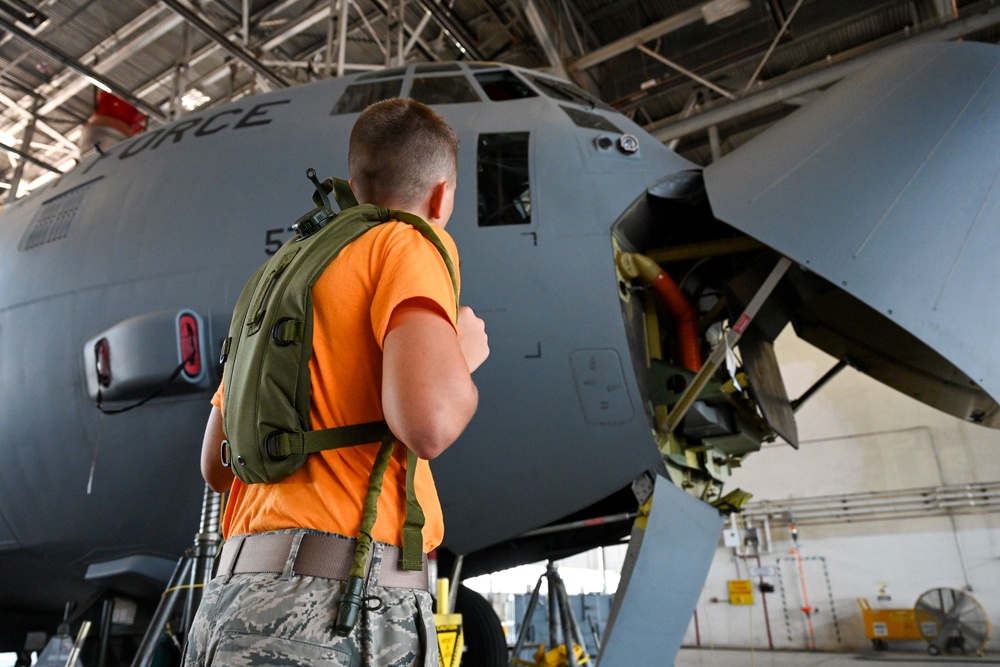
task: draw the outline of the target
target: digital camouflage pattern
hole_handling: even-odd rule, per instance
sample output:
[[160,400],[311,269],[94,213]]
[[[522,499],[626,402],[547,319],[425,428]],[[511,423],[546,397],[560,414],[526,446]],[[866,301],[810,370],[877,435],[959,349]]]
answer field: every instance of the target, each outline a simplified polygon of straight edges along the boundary
[[333,628],[345,583],[325,578],[294,575],[286,579],[271,573],[218,574],[208,585],[188,637],[183,667],[305,667],[319,665],[338,667],[438,667],[438,658],[430,595],[424,590],[378,587],[377,579],[381,566],[383,544],[375,543],[371,553],[370,574],[365,594],[373,599],[350,636],[344,638],[335,636]]

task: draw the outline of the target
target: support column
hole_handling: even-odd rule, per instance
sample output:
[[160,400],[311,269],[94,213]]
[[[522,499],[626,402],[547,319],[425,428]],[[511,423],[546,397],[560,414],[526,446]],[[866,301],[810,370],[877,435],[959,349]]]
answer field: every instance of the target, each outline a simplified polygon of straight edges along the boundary
[[952,20],[958,18],[958,12],[956,0],[934,0],[934,7],[938,17],[944,20]]
[[535,0],[523,0],[523,7],[526,18],[546,56],[549,62],[552,73],[565,79],[570,78],[563,64],[563,59],[558,45],[551,36],[558,33],[543,17]]
[[182,99],[185,92],[184,73],[187,67],[187,61],[189,57],[189,25],[186,23],[182,25],[182,33],[180,53],[174,67],[174,79],[172,89],[170,120],[175,120],[181,116],[184,111],[182,103]]
[[[337,20],[338,15],[336,11],[338,0],[329,0],[329,17],[327,25],[327,33],[325,59],[325,76],[328,78],[333,76],[334,25]],[[339,18],[338,29],[343,22],[342,18]],[[338,62],[337,76],[341,75]],[[345,4],[345,0],[340,0],[340,4]]]
[[[26,155],[30,154],[30,146],[34,133],[37,120],[37,115],[41,100],[37,95],[33,100],[30,119],[23,134],[20,149],[22,154]],[[22,178],[26,159],[22,157],[16,167],[10,186],[7,202],[13,202],[18,196],[17,192]]]
[[397,53],[396,60],[399,66],[405,65],[405,8],[406,0],[399,0],[397,17],[398,15]]

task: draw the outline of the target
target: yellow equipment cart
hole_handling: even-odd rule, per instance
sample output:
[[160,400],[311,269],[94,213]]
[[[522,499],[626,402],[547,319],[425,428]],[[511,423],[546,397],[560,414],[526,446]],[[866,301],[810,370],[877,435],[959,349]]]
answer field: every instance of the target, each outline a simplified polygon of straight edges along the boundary
[[875,650],[884,652],[888,647],[888,640],[924,640],[916,623],[914,609],[872,609],[867,599],[858,597],[857,601],[861,609],[867,637],[871,640]]

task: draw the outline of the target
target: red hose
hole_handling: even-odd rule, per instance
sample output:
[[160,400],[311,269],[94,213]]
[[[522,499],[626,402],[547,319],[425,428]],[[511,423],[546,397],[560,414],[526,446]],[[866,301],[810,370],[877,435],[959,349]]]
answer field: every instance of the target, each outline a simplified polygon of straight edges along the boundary
[[650,285],[663,300],[675,321],[680,356],[682,365],[687,369],[696,373],[701,370],[702,362],[698,332],[698,317],[696,312],[680,289],[673,280],[666,272],[661,270],[659,274],[651,281]]
[[621,272],[630,279],[642,277],[663,300],[676,324],[676,335],[682,365],[687,369],[696,373],[702,369],[702,360],[698,329],[698,315],[681,290],[665,271],[650,257],[637,253],[622,253],[617,254],[616,261]]

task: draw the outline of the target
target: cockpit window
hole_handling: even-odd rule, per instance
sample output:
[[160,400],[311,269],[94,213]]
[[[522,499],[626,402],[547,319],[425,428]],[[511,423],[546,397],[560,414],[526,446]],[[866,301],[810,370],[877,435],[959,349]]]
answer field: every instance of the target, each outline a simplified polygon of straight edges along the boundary
[[331,115],[343,114],[360,112],[373,103],[383,100],[398,97],[401,89],[402,79],[393,79],[382,81],[377,81],[369,83],[356,83],[348,87],[333,109]]
[[563,110],[572,120],[577,126],[585,128],[609,132],[616,134],[622,134],[622,131],[609,120],[597,114],[570,107],[560,106]]
[[405,74],[406,66],[389,68],[373,71],[359,76],[354,80],[359,81],[367,81],[375,79],[393,77],[401,77]]
[[538,96],[535,92],[513,73],[508,70],[498,70],[500,71],[482,72],[474,75],[479,84],[483,88],[490,100],[495,101],[504,101]]
[[448,63],[423,63],[415,65],[414,69],[414,73],[420,74],[425,73],[445,72],[460,71],[461,69],[457,63],[446,62]]
[[477,158],[478,226],[518,225],[531,223],[531,202],[528,153],[530,136],[528,132],[481,134],[478,139]]
[[607,110],[613,110],[610,106],[586,92],[570,84],[550,79],[528,75],[527,78],[546,95],[555,99]]
[[454,76],[420,77],[414,78],[409,97],[428,105],[476,102],[480,101],[479,96],[465,76]]

